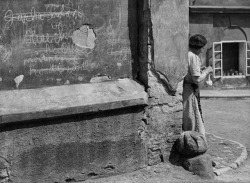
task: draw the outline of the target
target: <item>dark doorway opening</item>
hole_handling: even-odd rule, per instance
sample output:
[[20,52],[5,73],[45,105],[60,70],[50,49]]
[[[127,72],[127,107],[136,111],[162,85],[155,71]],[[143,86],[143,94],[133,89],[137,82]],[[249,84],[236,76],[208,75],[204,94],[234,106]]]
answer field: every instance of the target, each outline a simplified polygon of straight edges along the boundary
[[223,43],[223,52],[222,50],[223,56],[222,54],[223,62],[223,71],[225,74],[223,75],[239,75],[237,74],[239,71],[239,43]]

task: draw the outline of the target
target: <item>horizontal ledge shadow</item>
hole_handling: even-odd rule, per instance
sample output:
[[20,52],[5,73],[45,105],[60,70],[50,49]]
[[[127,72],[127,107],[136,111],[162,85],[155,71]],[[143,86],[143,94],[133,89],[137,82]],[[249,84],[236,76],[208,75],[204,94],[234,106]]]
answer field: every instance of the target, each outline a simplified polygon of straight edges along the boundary
[[88,113],[109,110],[148,104],[148,96],[143,86],[132,80],[128,79],[121,79],[116,81],[111,81],[96,83],[69,85],[51,87],[36,89],[15,90],[7,91],[0,91],[0,124],[1,124],[30,120],[62,116],[75,114]]
[[189,6],[190,13],[250,13],[250,6],[245,7],[243,6]]

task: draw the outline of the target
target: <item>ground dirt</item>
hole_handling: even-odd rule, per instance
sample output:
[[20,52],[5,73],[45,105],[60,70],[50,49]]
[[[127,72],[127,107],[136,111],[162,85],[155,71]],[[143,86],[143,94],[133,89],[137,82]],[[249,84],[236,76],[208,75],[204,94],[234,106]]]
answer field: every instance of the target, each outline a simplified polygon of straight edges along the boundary
[[205,99],[201,101],[204,115],[205,125],[206,131],[215,135],[238,142],[246,146],[248,153],[248,157],[244,164],[237,169],[233,170],[221,175],[216,177],[217,180],[228,182],[250,182],[250,132],[249,134],[250,128],[250,99]]
[[[246,146],[248,151],[248,155],[250,155],[250,132],[249,134],[250,126],[250,99],[202,99],[201,104],[202,104],[203,114],[206,130],[207,132],[221,137],[227,139],[233,140],[242,144]],[[214,183],[225,182],[233,182],[237,183],[242,182],[250,182],[250,159],[248,158],[242,166],[234,170],[229,171],[219,176],[215,176],[215,180],[203,180],[198,177],[192,173],[185,170],[182,167],[173,165],[169,163],[163,163],[158,165],[145,168],[137,171],[116,176],[108,177],[99,179],[91,180],[84,181],[84,183],[193,183],[197,182],[208,183],[216,182]]]

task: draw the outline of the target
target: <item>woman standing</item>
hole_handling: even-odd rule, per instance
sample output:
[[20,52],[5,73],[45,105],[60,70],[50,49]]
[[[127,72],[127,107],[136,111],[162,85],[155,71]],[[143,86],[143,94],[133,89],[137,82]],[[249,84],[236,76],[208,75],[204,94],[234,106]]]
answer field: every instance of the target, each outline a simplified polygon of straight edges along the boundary
[[206,45],[207,41],[205,37],[199,34],[197,34],[189,38],[188,66],[188,72],[184,79],[183,86],[183,92],[182,96],[183,98],[183,126],[182,124],[183,131],[195,131],[199,132],[203,135],[205,136],[205,132],[204,123],[202,116],[202,113],[200,103],[200,98],[199,83],[201,83],[213,70],[211,66],[208,67],[203,70],[201,68],[201,64],[200,60],[199,55],[202,51],[203,47]]

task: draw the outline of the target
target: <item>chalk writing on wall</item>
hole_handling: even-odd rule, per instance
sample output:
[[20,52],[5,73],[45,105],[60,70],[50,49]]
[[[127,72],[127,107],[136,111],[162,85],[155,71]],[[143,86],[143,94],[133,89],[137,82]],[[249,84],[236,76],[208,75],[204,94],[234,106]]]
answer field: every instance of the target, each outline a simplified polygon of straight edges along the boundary
[[[132,60],[131,51],[131,44],[129,38],[128,17],[128,0],[116,0],[118,1],[107,0],[103,1],[99,0],[91,1],[93,0],[64,0],[60,1],[56,0],[43,0],[39,1],[31,0],[23,0],[26,2],[21,2],[13,0],[2,0],[0,3],[0,76],[2,80],[0,82],[0,89],[32,88],[63,84],[85,83],[90,81],[93,76],[100,74],[109,76],[112,78],[127,77],[131,77],[131,64]],[[15,86],[17,76],[22,76],[20,82]]]

